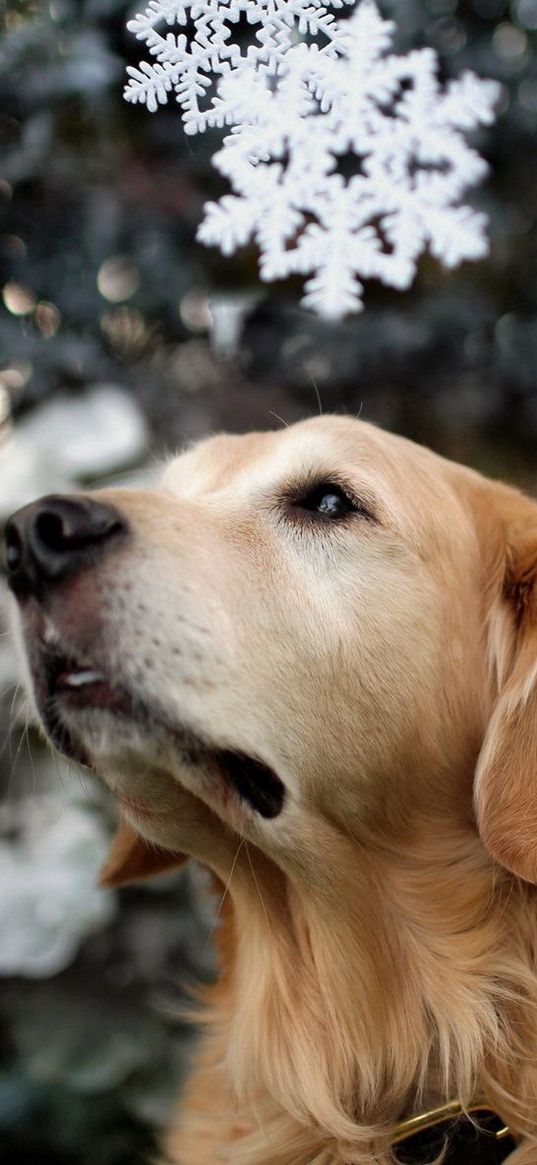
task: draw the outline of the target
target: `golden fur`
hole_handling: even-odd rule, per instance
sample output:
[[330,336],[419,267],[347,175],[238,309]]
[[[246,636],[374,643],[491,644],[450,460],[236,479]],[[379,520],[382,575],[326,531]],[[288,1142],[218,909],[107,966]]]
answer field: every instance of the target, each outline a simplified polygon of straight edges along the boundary
[[[387,1165],[393,1124],[423,1106],[482,1093],[514,1129],[520,1142],[508,1165],[534,1165],[537,1157],[537,685],[537,505],[520,493],[356,420],[325,416],[276,433],[210,438],[169,463],[159,490],[147,493],[112,490],[97,495],[119,507],[129,520],[132,537],[99,565],[65,585],[49,616],[58,640],[96,659],[192,732],[265,761],[285,782],[286,801],[281,815],[265,821],[225,786],[211,767],[186,761],[172,739],[92,710],[70,720],[99,772],[119,796],[124,821],[103,880],[114,885],[194,855],[212,870],[223,893],[218,934],[222,972],[205,1005],[203,1038],[194,1070],[167,1139],[166,1151],[174,1165]],[[288,492],[318,478],[346,482],[375,514],[315,528],[285,511]]]

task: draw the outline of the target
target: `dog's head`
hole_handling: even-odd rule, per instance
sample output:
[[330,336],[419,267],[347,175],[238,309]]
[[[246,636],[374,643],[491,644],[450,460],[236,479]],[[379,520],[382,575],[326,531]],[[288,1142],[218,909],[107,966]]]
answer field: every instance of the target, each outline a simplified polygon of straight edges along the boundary
[[239,838],[249,840],[286,872],[310,878],[332,866],[334,836],[380,844],[408,832],[417,816],[470,824],[473,774],[479,829],[491,854],[522,877],[537,881],[537,630],[535,580],[537,575],[537,506],[512,489],[486,480],[404,440],[348,418],[322,417],[276,432],[209,438],[167,464],[158,491],[105,490],[91,495],[47,497],[15,514],[7,529],[9,579],[19,606],[18,629],[29,687],[45,731],[59,749],[89,765],[107,781],[120,800],[125,823],[108,872],[111,881],[167,864],[171,854],[194,854],[224,876]]

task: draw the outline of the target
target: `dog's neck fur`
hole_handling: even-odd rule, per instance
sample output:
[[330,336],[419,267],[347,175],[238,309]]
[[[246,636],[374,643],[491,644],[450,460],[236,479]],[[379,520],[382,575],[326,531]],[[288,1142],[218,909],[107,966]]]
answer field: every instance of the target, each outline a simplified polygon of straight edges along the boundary
[[[537,970],[536,966],[537,900],[534,890],[494,868],[473,831],[453,831],[452,839],[436,823],[413,832],[413,845],[377,855],[348,843],[348,860],[310,885],[287,877],[253,847],[245,847],[230,889],[236,920],[233,957],[224,954],[226,1065],[238,1109],[263,1131],[247,1134],[234,1149],[233,1161],[265,1165],[267,1139],[272,1146],[271,1161],[283,1165],[330,1165],[345,1161],[360,1162],[375,1145],[379,1162],[390,1160],[389,1129],[397,1120],[428,1104],[456,1098],[467,1104],[479,1092],[520,1133],[537,1132],[533,1109],[537,1096]],[[292,1154],[289,1140],[291,1126],[295,1129]]]

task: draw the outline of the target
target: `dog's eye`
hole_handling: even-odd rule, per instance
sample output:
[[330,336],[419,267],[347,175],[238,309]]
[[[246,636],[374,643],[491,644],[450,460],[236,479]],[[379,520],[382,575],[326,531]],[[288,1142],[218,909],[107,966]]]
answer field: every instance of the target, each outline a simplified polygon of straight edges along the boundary
[[327,482],[321,484],[306,495],[299,498],[294,503],[297,509],[321,516],[326,519],[339,519],[351,512],[356,511],[358,507],[342,488],[335,484]]

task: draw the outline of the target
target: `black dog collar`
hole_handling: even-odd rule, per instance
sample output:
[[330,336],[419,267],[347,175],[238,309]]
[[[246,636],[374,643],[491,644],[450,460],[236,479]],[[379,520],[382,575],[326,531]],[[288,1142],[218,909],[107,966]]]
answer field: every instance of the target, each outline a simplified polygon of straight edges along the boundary
[[476,1102],[464,1110],[458,1100],[400,1122],[395,1128],[392,1141],[396,1159],[402,1165],[424,1165],[433,1160],[444,1150],[442,1165],[501,1165],[516,1146],[508,1126],[487,1104]]

